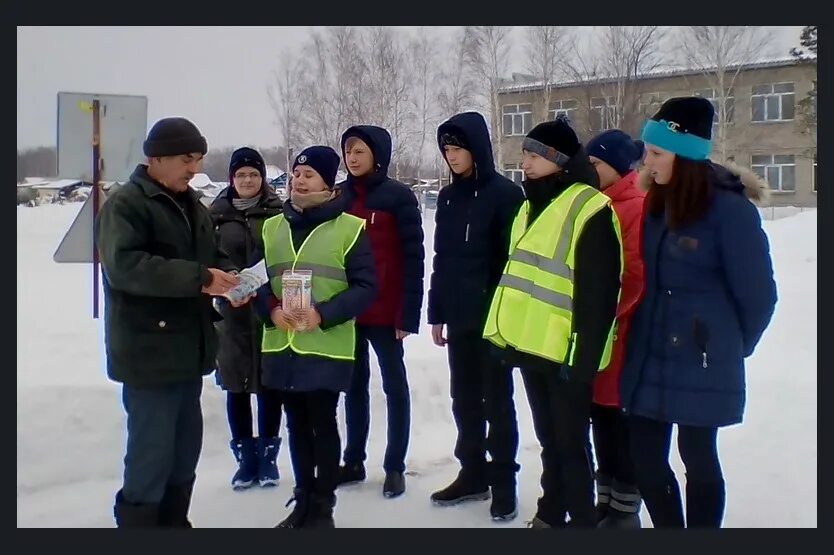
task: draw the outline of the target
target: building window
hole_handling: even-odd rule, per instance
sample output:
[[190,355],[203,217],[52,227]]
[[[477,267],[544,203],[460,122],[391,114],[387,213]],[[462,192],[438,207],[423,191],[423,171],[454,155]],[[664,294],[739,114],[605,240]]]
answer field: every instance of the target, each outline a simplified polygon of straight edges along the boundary
[[601,132],[615,127],[616,123],[616,107],[613,103],[612,99],[608,97],[591,98],[590,113],[590,124],[592,132]]
[[811,116],[816,123],[817,115],[817,83],[814,79],[812,86],[811,92],[809,94],[811,100],[810,101],[811,106],[810,110]]
[[669,93],[661,93],[655,92],[653,93],[645,93],[641,94],[639,104],[639,110],[641,114],[647,117],[653,116],[659,109],[665,101],[672,97]]
[[524,173],[519,164],[505,164],[503,173],[505,177],[515,182],[516,184],[521,185],[524,178]]
[[816,154],[814,155],[812,181],[813,191],[813,192],[817,193],[817,156]]
[[525,135],[532,129],[532,104],[516,104],[512,105],[504,105],[502,109],[503,119],[503,128],[505,136],[512,136]]
[[793,83],[781,83],[775,84],[755,85],[752,90],[752,122],[776,121],[789,121],[794,119],[795,111],[795,96]]
[[795,177],[795,157],[792,155],[752,155],[752,168],[755,173],[767,181],[771,190],[778,192],[793,192],[796,190]]
[[548,121],[553,121],[560,115],[566,115],[569,121],[573,122],[575,118],[574,117],[578,104],[576,100],[558,100],[550,103],[548,114]]
[[[713,105],[715,112],[713,125],[719,124],[721,96],[718,92],[718,89],[702,89],[694,91],[695,96],[699,96],[709,100]],[[725,89],[725,94],[723,99],[725,103],[724,106],[727,123],[733,122],[734,110],[734,88],[730,87]]]

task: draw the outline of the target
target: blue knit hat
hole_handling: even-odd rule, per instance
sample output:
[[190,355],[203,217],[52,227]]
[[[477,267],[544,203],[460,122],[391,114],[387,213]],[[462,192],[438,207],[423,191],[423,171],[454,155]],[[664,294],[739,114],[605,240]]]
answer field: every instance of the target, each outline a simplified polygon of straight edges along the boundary
[[336,176],[340,162],[339,156],[334,149],[328,146],[318,145],[305,148],[296,158],[292,166],[292,171],[299,165],[306,165],[312,167],[321,176],[328,188],[332,189],[335,185]]
[[587,154],[601,160],[610,166],[621,176],[628,174],[642,157],[644,150],[644,143],[639,140],[635,141],[627,134],[620,130],[614,129],[602,133],[593,138],[586,146]]

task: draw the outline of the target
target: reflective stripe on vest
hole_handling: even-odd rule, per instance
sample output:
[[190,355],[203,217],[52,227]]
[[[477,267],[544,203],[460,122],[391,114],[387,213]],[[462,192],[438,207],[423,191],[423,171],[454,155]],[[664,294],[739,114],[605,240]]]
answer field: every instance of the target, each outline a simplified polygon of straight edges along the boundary
[[[559,363],[572,363],[576,342],[580,340],[572,327],[575,254],[577,242],[587,221],[600,210],[611,204],[609,198],[590,186],[577,183],[567,189],[549,204],[528,229],[529,201],[523,204],[512,225],[509,258],[491,304],[483,336],[501,348],[508,346]],[[612,321],[608,337],[599,368],[604,369],[609,363],[616,322]],[[612,209],[612,222],[620,247],[620,280],[624,269],[620,228],[616,215]]]
[[[263,227],[265,262],[272,290],[277,298],[282,299],[282,275],[285,270],[310,270],[312,274],[312,298],[314,303],[323,303],[349,288],[345,271],[345,257],[355,243],[365,224],[364,220],[348,214],[342,214],[336,218],[319,225],[308,234],[297,253],[293,244],[291,228],[283,214],[266,220]],[[315,355],[340,360],[352,361],[354,357],[355,329],[354,320],[350,321],[325,330],[317,329],[303,332],[287,332],[278,328],[264,326],[262,353],[282,352],[288,348],[301,355]]]

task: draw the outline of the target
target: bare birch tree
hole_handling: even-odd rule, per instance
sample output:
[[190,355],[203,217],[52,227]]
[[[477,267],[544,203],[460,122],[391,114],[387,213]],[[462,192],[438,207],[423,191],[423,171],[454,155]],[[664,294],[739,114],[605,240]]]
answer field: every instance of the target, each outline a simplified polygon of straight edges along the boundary
[[416,176],[419,181],[424,160],[427,139],[436,109],[436,103],[432,97],[433,87],[437,72],[435,64],[436,54],[434,39],[425,27],[421,27],[417,35],[411,42],[409,50],[411,73],[416,81],[413,85],[412,105],[416,116],[417,129],[415,130],[418,144],[416,153],[414,157],[417,168]]
[[542,85],[542,111],[537,119],[542,120],[546,119],[550,107],[552,87],[563,73],[564,68],[561,62],[565,54],[566,47],[572,35],[568,27],[558,26],[533,26],[527,28],[525,50],[528,62],[526,68]]
[[460,31],[450,41],[445,50],[448,54],[442,58],[439,79],[440,85],[437,90],[436,100],[441,112],[440,119],[444,120],[456,114],[473,107],[475,87],[471,70],[467,63],[468,38],[465,31]]
[[302,100],[298,88],[302,81],[302,72],[298,58],[291,51],[285,50],[280,55],[278,67],[273,73],[273,82],[267,91],[270,104],[275,114],[283,145],[286,150],[285,170],[289,173],[291,151],[297,151],[300,146]]
[[498,92],[503,80],[503,76],[507,74],[510,54],[512,49],[511,28],[507,26],[466,26],[464,30],[467,41],[467,56],[471,69],[475,71],[476,79],[481,83],[479,89],[485,101],[484,106],[488,111],[493,147],[497,164],[501,167],[503,163],[502,146],[500,139],[501,113]]
[[600,77],[600,57],[589,46],[595,42],[592,37],[586,42],[590,43],[583,48],[578,42],[574,42],[561,59],[560,65],[565,78],[580,88],[581,92],[578,99],[579,110],[583,113],[585,125],[581,125],[578,121],[573,124],[581,139],[585,140],[596,131],[593,114],[596,108],[591,105],[598,92],[597,81]]
[[688,26],[681,29],[677,46],[682,54],[684,62],[690,67],[700,70],[706,78],[713,94],[713,103],[716,108],[717,120],[713,140],[716,147],[714,151],[719,155],[722,162],[728,159],[728,128],[732,121],[734,104],[734,86],[739,74],[743,67],[768,54],[771,44],[771,35],[764,26]]
[[639,81],[642,76],[653,72],[670,61],[663,48],[667,30],[657,26],[607,26],[601,32],[601,69],[606,77],[605,84],[601,87],[602,97],[609,99],[608,104],[611,108],[605,110],[606,118],[605,127],[621,129],[632,134],[637,132],[642,121],[645,116],[640,109],[640,92]]

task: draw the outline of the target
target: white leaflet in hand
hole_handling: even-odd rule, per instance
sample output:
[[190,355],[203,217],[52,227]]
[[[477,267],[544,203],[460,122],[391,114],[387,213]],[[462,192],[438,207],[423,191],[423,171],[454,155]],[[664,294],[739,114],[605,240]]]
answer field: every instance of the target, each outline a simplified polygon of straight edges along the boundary
[[265,264],[262,260],[253,266],[242,271],[237,275],[240,280],[239,284],[227,292],[224,296],[234,302],[241,302],[255,292],[257,289],[268,281]]
[[249,268],[248,268],[243,271],[252,273],[258,276],[264,284],[268,279],[268,275],[266,269],[265,260],[261,259],[259,262]]

